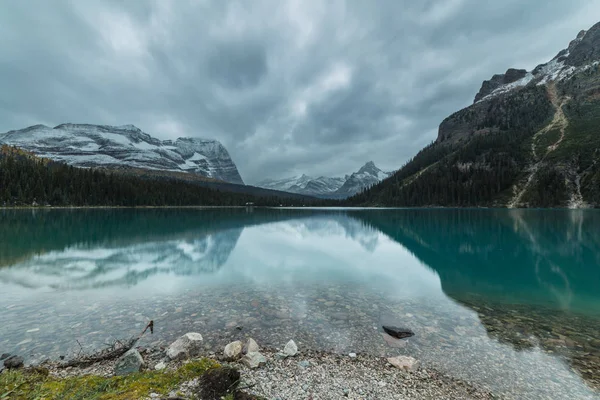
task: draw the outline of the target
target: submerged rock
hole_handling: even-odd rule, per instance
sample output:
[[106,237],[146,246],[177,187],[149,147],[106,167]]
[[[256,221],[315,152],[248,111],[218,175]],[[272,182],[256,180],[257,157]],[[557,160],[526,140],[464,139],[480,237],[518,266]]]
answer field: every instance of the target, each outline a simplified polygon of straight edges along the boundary
[[242,363],[248,367],[254,369],[264,365],[267,363],[267,359],[261,353],[257,352],[248,352],[242,359]]
[[140,354],[136,349],[131,349],[118,359],[115,365],[115,375],[125,375],[136,372],[139,372],[144,364],[144,360]]
[[226,345],[224,350],[224,354],[225,358],[229,360],[233,360],[237,359],[241,356],[243,348],[243,343],[240,341],[235,341]]
[[406,338],[414,336],[414,332],[413,331],[409,329],[404,327],[388,326],[383,326],[382,328],[386,333],[395,338],[400,339]]
[[412,357],[408,356],[397,356],[395,357],[391,357],[387,359],[390,364],[397,368],[408,371],[415,371],[419,366],[419,361]]
[[5,359],[11,356],[10,355],[9,353],[2,353],[4,354],[0,355],[0,361]]
[[24,359],[22,357],[18,356],[10,356],[4,360],[4,364],[5,368],[10,369],[17,369],[23,367],[24,363]]
[[167,357],[172,360],[179,360],[189,358],[197,355],[200,353],[203,340],[202,334],[191,332],[182,336],[169,346],[166,352]]
[[388,345],[395,348],[401,348],[406,347],[408,341],[404,341],[400,339],[397,339],[391,336],[384,332],[381,333],[381,334],[383,338],[387,345]]

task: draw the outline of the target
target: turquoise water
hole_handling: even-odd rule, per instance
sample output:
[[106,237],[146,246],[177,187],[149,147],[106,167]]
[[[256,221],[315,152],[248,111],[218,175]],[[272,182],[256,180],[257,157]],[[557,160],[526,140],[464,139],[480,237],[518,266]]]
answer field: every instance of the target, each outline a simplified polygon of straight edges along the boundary
[[[136,335],[150,318],[156,322],[156,334],[144,338],[142,345],[163,345],[188,330],[203,333],[207,352],[218,351],[229,341],[251,335],[264,346],[279,347],[292,337],[304,348],[383,355],[408,354],[421,359],[423,364],[485,386],[511,398],[599,398],[600,376],[600,212],[591,210],[464,210],[428,209],[401,210],[231,209],[153,209],[140,210],[1,210],[0,222],[0,352],[20,353],[33,362],[79,351],[78,340],[87,352],[116,339]],[[383,336],[381,324],[403,324],[415,331],[415,336],[398,344]]]

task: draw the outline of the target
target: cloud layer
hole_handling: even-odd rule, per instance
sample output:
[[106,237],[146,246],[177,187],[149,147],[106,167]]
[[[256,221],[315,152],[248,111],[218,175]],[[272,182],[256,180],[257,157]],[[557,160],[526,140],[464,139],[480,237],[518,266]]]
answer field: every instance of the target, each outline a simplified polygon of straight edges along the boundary
[[0,132],[40,123],[53,126],[65,122],[109,124],[134,124],[152,135],[163,139],[184,136],[217,138],[229,149],[245,181],[252,183],[266,177],[279,177],[302,173],[318,175],[342,175],[355,170],[370,159],[385,169],[396,169],[436,136],[438,123],[449,114],[471,103],[483,79],[512,67],[530,69],[551,58],[582,30],[594,24],[600,14],[600,3],[585,0],[547,1],[542,8],[537,2],[464,0],[314,1],[295,0],[213,1],[172,0],[132,1],[112,0],[62,1],[29,0],[0,2]]

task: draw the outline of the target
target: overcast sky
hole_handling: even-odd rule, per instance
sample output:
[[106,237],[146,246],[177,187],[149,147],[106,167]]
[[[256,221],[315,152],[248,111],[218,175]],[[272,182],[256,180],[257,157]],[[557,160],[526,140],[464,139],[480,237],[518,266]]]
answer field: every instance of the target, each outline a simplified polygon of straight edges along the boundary
[[600,1],[581,0],[547,1],[420,0],[358,1],[259,0],[231,1],[153,0],[0,0],[0,132],[41,123],[52,126],[67,122],[120,125],[131,124],[160,139],[190,136],[218,139],[227,147],[247,184],[268,177],[283,177],[303,173],[314,175],[341,175],[355,171],[369,159],[385,170],[396,169],[436,136],[439,123],[449,114],[471,103],[483,80],[512,67],[531,69],[553,57],[582,31],[600,20]]

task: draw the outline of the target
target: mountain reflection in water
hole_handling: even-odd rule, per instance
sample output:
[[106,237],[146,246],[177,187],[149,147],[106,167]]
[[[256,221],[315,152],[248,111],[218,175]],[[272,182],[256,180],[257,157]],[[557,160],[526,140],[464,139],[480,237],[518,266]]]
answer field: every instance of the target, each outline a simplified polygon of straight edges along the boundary
[[[412,351],[425,358],[432,352],[426,335],[440,335],[443,346],[456,346],[464,335],[478,327],[451,323],[456,318],[470,320],[447,302],[447,298],[473,311],[492,341],[509,345],[516,352],[538,351],[565,359],[591,387],[600,387],[600,256],[600,212],[589,210],[448,210],[442,209],[370,210],[256,209],[251,212],[241,209],[51,210],[0,210],[0,319],[10,322],[0,327],[0,344],[9,350],[53,353],[21,336],[31,325],[37,327],[42,321],[24,317],[51,309],[55,319],[79,328],[78,309],[64,299],[75,299],[80,309],[96,312],[113,303],[118,310],[141,309],[133,315],[139,325],[145,317],[160,320],[167,303],[190,304],[180,299],[193,295],[201,304],[184,319],[169,320],[169,324],[183,331],[194,327],[187,324],[219,327],[229,322],[220,309],[230,309],[233,315],[247,315],[246,322],[274,332],[280,327],[271,325],[281,317],[298,335],[305,334],[308,344],[331,346],[328,330],[342,328],[349,335],[365,335],[365,351],[378,354],[380,347],[368,349],[374,339],[372,327],[386,318],[408,318],[397,310],[411,306],[421,314],[424,333],[417,330]],[[103,312],[99,320],[114,324],[115,335],[127,331],[127,321],[118,311]],[[304,296],[303,301],[285,307],[286,292]],[[345,346],[359,346],[346,336],[332,346],[346,352]],[[106,328],[93,322],[80,333],[87,335]],[[448,326],[439,320],[436,306],[449,315]],[[313,316],[313,331],[305,332],[310,323],[294,323]],[[277,300],[283,303],[273,307],[264,305]],[[347,323],[357,323],[357,331],[348,328]],[[228,293],[240,303],[222,298]],[[58,343],[53,351],[64,351]],[[261,309],[255,318],[253,308]]]

